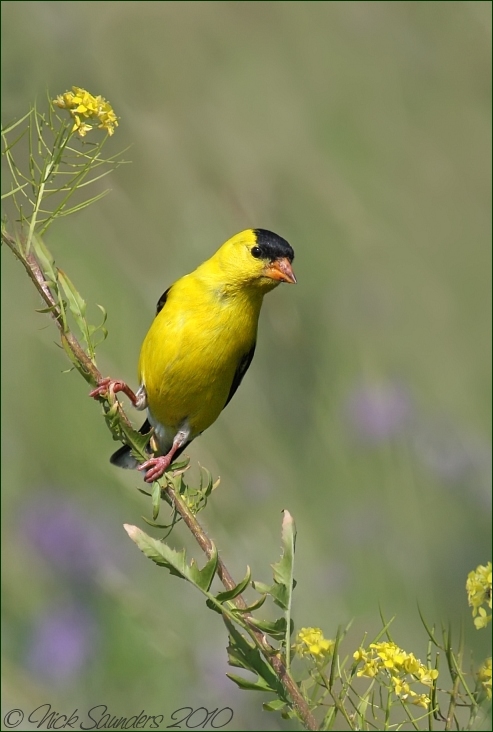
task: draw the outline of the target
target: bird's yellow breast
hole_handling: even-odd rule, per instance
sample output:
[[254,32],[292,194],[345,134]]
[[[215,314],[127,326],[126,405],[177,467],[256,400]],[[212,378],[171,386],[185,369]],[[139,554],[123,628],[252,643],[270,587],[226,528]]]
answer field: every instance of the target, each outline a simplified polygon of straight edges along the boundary
[[204,280],[192,273],[175,283],[170,290],[165,305],[153,322],[142,346],[139,363],[139,380],[146,388],[148,408],[153,418],[172,432],[186,421],[190,427],[192,439],[215,421],[226,403],[235,372],[241,359],[249,352],[256,340],[258,318],[262,302],[262,294],[250,288],[228,290]]

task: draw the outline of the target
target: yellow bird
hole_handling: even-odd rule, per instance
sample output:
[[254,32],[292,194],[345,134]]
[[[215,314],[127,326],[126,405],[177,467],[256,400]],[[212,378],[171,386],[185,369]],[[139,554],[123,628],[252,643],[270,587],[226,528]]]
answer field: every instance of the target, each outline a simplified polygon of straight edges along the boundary
[[282,282],[297,283],[291,265],[295,253],[286,240],[265,229],[248,229],[236,235],[223,244],[213,256],[191,273],[176,281],[158,300],[156,316],[143,342],[138,366],[139,388],[135,394],[123,381],[103,379],[91,393],[94,398],[102,397],[109,391],[124,391],[138,410],[147,409],[148,418],[141,429],[142,434],[154,430],[150,445],[156,454],[139,466],[127,444],[113,454],[110,462],[121,467],[146,471],[145,480],[150,483],[162,476],[172,462],[196,437],[213,424],[235,393],[253,358],[256,342],[259,315],[264,295]]

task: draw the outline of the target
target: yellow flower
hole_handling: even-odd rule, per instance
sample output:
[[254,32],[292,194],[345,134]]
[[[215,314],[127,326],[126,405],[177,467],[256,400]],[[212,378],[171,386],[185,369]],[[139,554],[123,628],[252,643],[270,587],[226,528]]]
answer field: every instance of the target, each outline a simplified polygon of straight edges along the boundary
[[420,664],[419,660],[415,658],[414,654],[406,654],[406,657],[403,663],[403,668],[405,672],[414,675],[419,674],[421,668],[425,668]]
[[[487,614],[486,610],[481,607],[477,610],[478,616],[474,618],[474,624],[477,629],[480,629],[486,627],[488,623],[492,620],[492,616]],[[474,609],[473,614],[474,616]]]
[[313,656],[320,656],[329,655],[333,650],[336,642],[324,638],[322,631],[318,628],[303,628],[298,632],[297,641],[295,647],[297,653],[301,656],[306,656],[311,654]]
[[438,678],[439,673],[437,669],[430,669],[423,665],[420,665],[417,674],[419,682],[428,686],[433,686],[433,682]]
[[374,678],[378,673],[379,669],[379,665],[375,659],[368,659],[365,663],[362,669],[356,673],[358,677],[366,676],[370,678]]
[[484,628],[491,620],[492,616],[487,614],[486,610],[481,606],[486,603],[491,610],[492,606],[492,564],[490,561],[486,566],[480,565],[473,571],[469,573],[466,583],[466,588],[468,596],[468,603],[472,608],[472,614],[475,619],[474,623],[477,629]]
[[391,680],[394,687],[394,692],[398,695],[404,695],[406,696],[412,693],[410,689],[409,684],[402,679],[398,677],[392,676]]
[[355,653],[354,651],[353,657],[357,662],[364,661],[366,661],[367,657],[367,653],[364,649],[360,647]]
[[480,668],[478,672],[478,678],[485,692],[488,699],[492,699],[492,657],[486,659],[484,663]]
[[431,700],[428,696],[424,694],[414,696],[411,702],[415,705],[421,706],[425,709],[427,709],[431,702]]
[[405,660],[407,655],[394,643],[390,642],[383,642],[376,644],[370,644],[370,648],[375,650],[375,652],[381,660],[384,667],[389,669],[401,667]]
[[92,126],[86,123],[81,120],[78,114],[73,115],[75,122],[71,132],[77,131],[80,137],[84,137],[87,133],[92,130]]
[[430,702],[428,696],[424,694],[419,695],[411,689],[410,684],[416,681],[430,687],[438,676],[438,671],[427,667],[423,664],[412,654],[407,653],[392,642],[371,643],[368,651],[360,647],[353,655],[357,663],[363,663],[363,667],[356,673],[358,677],[365,676],[374,679],[380,672],[384,674],[380,682],[387,685],[389,677],[394,693],[404,701],[409,701],[427,708]]
[[60,95],[52,102],[62,109],[68,110],[74,120],[72,132],[76,131],[82,138],[94,127],[83,120],[90,120],[96,122],[99,129],[105,129],[111,137],[115,129],[118,125],[118,119],[109,103],[104,98],[99,95],[96,97],[92,95],[84,89],[73,85],[72,90]]

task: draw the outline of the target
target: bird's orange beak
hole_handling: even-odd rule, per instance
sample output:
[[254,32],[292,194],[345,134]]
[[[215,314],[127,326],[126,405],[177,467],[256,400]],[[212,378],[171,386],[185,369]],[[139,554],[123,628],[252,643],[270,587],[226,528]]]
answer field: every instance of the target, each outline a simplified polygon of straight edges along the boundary
[[288,259],[284,257],[275,260],[267,265],[264,271],[265,276],[280,282],[285,282],[293,284],[296,284],[297,281],[292,269],[291,264]]

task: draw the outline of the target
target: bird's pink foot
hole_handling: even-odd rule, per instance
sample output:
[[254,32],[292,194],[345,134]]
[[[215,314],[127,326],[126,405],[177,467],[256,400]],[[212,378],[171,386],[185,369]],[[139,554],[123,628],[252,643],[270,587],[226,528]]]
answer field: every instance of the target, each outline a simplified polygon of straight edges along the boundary
[[103,379],[98,383],[97,387],[90,392],[89,396],[96,399],[103,397],[110,393],[115,394],[118,392],[122,392],[126,394],[134,406],[136,405],[138,400],[135,394],[126,383],[120,380],[115,380],[108,377]]
[[173,456],[168,453],[167,455],[163,456],[154,457],[141,464],[137,469],[140,471],[147,471],[144,478],[146,482],[151,483],[162,477],[170,464]]

